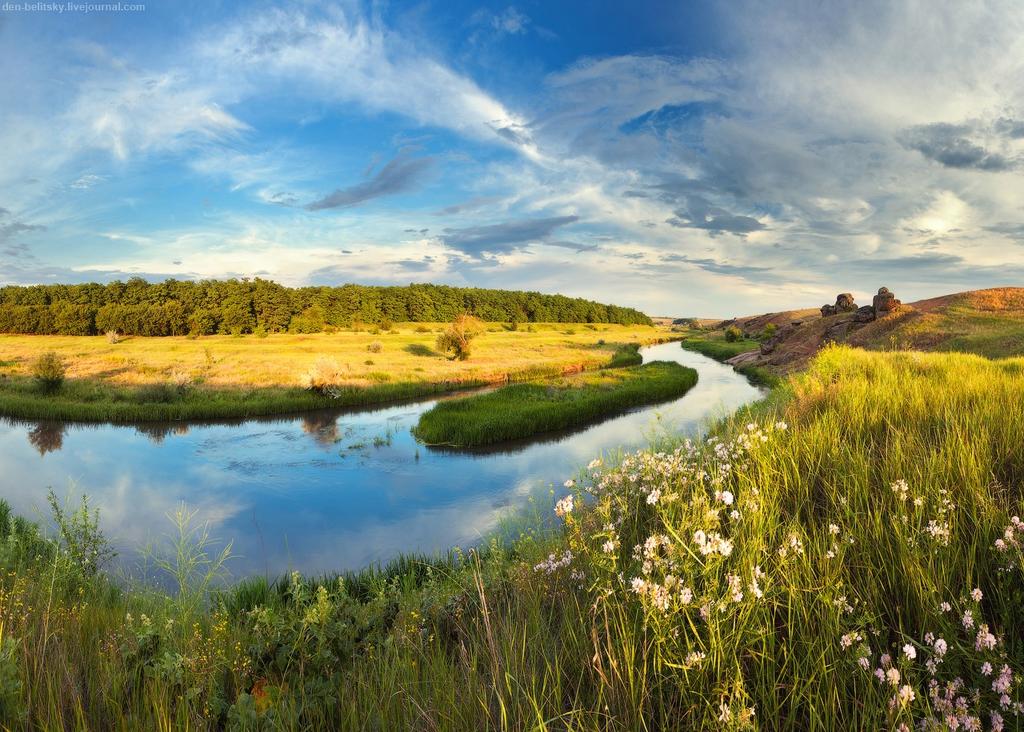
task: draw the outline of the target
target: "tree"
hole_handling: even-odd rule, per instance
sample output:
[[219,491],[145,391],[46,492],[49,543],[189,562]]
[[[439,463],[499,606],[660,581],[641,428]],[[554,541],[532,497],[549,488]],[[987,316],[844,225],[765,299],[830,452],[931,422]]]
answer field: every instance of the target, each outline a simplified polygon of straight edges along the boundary
[[450,354],[451,359],[465,360],[469,358],[471,341],[484,331],[484,325],[476,318],[466,314],[457,317],[442,334],[438,336],[436,347],[441,353]]

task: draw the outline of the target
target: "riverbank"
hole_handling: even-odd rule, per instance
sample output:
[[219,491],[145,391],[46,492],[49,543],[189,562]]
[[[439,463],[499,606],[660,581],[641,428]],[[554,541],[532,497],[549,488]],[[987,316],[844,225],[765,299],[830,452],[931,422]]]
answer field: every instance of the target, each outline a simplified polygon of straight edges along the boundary
[[[685,335],[680,342],[681,347],[707,356],[723,363],[737,355],[759,349],[760,341],[741,337],[731,341],[727,339],[723,331],[716,331]],[[753,365],[742,365],[733,368],[739,373],[743,374],[752,384],[771,388],[777,386],[781,380],[778,374],[767,368]]]
[[[494,384],[552,377],[614,365],[630,365],[640,360],[632,344],[651,344],[671,339],[667,330],[644,326],[532,324],[515,331],[494,323],[474,341],[474,354],[466,361],[452,361],[433,349],[440,325],[405,324],[387,333],[355,333],[187,338],[131,338],[117,344],[93,337],[0,336],[0,416],[22,419],[122,422],[169,421],[192,419],[241,418],[322,409],[379,405]],[[58,390],[40,389],[30,375],[33,359],[46,352],[55,353],[67,367],[67,378]]]
[[569,429],[642,405],[653,404],[682,396],[697,383],[697,371],[675,363],[655,361],[646,365],[596,371],[556,380],[507,386],[488,393],[442,402],[422,414],[413,434],[425,444],[455,447],[474,447],[529,437],[547,432]]
[[558,525],[548,530],[540,518],[525,520],[515,539],[435,560],[405,559],[384,569],[345,577],[246,581],[222,593],[204,594],[203,573],[184,573],[183,592],[120,590],[85,562],[96,542],[87,520],[74,523],[61,539],[64,551],[44,547],[31,527],[0,515],[0,610],[4,638],[0,651],[0,705],[7,725],[30,719],[34,727],[246,729],[615,729],[782,728],[893,729],[955,719],[960,728],[1012,726],[1019,707],[1024,651],[1017,637],[1019,598],[1024,590],[1020,512],[1024,467],[1018,436],[1023,432],[1024,360],[994,361],[959,354],[877,353],[831,347],[767,400],[718,424],[713,443],[660,444],[611,466],[596,462],[558,495]]

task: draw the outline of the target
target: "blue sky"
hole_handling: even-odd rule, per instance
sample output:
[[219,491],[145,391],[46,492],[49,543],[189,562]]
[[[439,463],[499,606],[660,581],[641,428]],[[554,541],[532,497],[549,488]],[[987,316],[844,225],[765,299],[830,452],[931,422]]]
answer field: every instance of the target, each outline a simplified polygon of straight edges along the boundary
[[841,290],[863,297],[884,283],[905,300],[971,288],[1021,283],[1024,278],[1024,7],[1018,3],[871,2],[853,3],[516,2],[316,3],[149,2],[135,11],[19,9],[7,0],[0,20],[0,283],[71,282],[127,278],[262,276],[288,284],[433,282],[555,291],[636,306],[655,314],[724,316],[823,303]]

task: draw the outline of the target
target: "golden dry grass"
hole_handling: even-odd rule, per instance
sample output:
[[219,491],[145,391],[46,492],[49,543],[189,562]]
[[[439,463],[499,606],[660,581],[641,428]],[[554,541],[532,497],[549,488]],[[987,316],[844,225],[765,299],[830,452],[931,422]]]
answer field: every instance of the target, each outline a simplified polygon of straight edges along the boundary
[[[97,380],[114,385],[165,383],[178,377],[213,387],[287,387],[303,385],[303,378],[316,363],[329,362],[352,385],[392,382],[427,382],[498,381],[534,370],[558,368],[567,373],[607,363],[617,346],[631,342],[650,343],[666,337],[667,330],[648,326],[565,324],[535,324],[512,332],[495,323],[474,341],[472,356],[468,361],[452,361],[435,351],[435,341],[444,324],[399,324],[392,332],[371,333],[346,331],[330,334],[276,334],[265,337],[210,336],[194,339],[183,337],[130,337],[113,345],[105,337],[0,335],[0,375],[27,376],[33,359],[51,350],[67,362],[69,379]],[[373,343],[380,343],[379,353],[369,350]]]

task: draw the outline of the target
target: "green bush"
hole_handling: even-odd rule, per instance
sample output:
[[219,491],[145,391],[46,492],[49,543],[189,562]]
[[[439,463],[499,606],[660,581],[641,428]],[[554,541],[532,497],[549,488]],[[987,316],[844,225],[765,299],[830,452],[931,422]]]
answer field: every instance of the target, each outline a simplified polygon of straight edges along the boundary
[[743,333],[737,326],[733,325],[726,328],[724,332],[725,340],[729,342],[735,342],[743,338]]
[[768,340],[774,337],[777,333],[778,329],[775,323],[768,323],[764,328],[761,335],[761,340]]
[[459,315],[437,339],[436,346],[438,351],[448,354],[452,359],[465,360],[469,358],[471,341],[484,330],[483,325],[479,320],[472,316],[466,315]]
[[36,382],[43,388],[47,390],[55,390],[61,387],[65,378],[66,368],[60,356],[53,352],[47,352],[38,357],[32,365],[31,373]]

